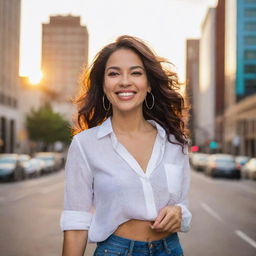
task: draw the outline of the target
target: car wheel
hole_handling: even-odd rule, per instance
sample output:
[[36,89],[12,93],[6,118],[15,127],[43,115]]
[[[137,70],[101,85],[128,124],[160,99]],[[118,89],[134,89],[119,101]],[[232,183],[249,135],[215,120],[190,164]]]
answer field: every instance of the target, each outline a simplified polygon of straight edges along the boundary
[[23,174],[21,170],[22,169],[15,169],[13,173],[13,181],[18,181],[22,180],[23,176]]

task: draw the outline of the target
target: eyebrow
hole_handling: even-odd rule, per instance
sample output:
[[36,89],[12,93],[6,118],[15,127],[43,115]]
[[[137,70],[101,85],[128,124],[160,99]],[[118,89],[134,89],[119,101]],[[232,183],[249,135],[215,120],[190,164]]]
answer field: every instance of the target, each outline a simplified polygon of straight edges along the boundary
[[[113,69],[121,71],[120,70],[122,69],[116,66],[111,66],[107,68],[106,71],[110,70],[108,69]],[[130,70],[136,69],[139,68],[143,70],[145,69],[141,66],[133,66],[129,68],[131,69]]]

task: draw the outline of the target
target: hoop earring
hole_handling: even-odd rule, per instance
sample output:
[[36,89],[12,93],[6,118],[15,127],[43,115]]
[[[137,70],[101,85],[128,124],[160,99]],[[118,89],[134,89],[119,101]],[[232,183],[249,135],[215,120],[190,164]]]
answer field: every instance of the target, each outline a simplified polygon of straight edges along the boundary
[[146,107],[150,110],[154,107],[155,99],[154,101],[154,96],[152,92],[149,93],[152,95],[152,102],[153,102],[151,107],[148,106],[147,99],[146,98],[148,97],[145,97],[145,101]]
[[105,107],[105,102],[104,98],[105,94],[104,94],[102,99],[103,103],[103,107],[105,111],[109,111],[111,106],[110,107],[111,103],[110,102],[108,108]]

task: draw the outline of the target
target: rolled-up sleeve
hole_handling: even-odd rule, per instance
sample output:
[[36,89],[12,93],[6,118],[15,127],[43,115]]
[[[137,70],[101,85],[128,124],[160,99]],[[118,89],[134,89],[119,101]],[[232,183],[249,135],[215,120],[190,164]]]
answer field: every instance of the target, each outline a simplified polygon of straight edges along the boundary
[[88,230],[90,226],[91,221],[93,214],[93,175],[88,163],[86,156],[84,153],[78,138],[76,134],[73,138],[68,151],[67,158],[65,166],[65,175],[64,198],[64,208],[61,214],[60,221],[60,226],[62,231],[67,230]]
[[189,206],[188,194],[190,186],[191,178],[191,170],[189,162],[188,147],[186,146],[185,152],[185,156],[183,168],[182,187],[181,196],[179,202],[176,204],[174,205],[180,206],[182,211],[182,219],[180,231],[183,232],[187,232],[190,230],[191,226],[192,215],[188,208]]

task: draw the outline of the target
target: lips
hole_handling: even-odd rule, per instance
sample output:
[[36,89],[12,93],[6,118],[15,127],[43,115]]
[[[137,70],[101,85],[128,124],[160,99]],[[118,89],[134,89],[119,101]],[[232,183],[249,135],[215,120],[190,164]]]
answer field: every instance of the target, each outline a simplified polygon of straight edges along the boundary
[[133,99],[136,93],[135,91],[127,90],[123,90],[116,92],[116,93],[119,100],[125,101]]

